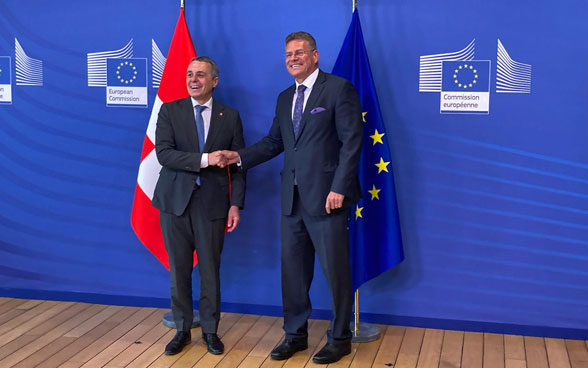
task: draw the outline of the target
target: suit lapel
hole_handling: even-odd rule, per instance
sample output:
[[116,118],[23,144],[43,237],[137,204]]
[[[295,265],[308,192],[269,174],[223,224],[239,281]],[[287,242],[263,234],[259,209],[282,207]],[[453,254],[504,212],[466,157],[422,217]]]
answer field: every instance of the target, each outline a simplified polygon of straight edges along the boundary
[[224,106],[220,103],[213,100],[212,106],[211,119],[208,133],[207,138],[205,142],[204,149],[202,152],[208,152],[210,149],[216,137],[222,129],[222,125]]
[[182,101],[182,121],[185,121],[184,130],[185,128],[185,133],[189,140],[192,145],[194,152],[199,152],[198,134],[197,132],[195,118],[195,110],[192,104],[191,96]]
[[293,128],[292,117],[292,107],[296,86],[294,83],[287,91],[284,98],[281,103],[281,107],[279,110],[281,115],[280,120],[285,122],[288,126],[283,129],[284,139],[288,139],[292,141],[295,140]]
[[312,90],[305,107],[301,120],[299,133],[296,138],[296,142],[302,134],[311,111],[314,109],[319,97],[323,90],[323,84],[326,78],[323,72],[319,69],[319,73],[315,82],[312,88]]

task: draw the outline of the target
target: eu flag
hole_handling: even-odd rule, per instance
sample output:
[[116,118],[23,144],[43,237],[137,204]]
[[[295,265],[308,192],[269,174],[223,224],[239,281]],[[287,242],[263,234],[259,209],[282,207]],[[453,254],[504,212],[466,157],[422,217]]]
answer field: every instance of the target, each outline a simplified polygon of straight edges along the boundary
[[147,61],[143,58],[107,58],[107,86],[111,87],[115,86],[128,87],[147,87]]
[[470,61],[443,61],[442,66],[442,91],[477,92],[489,92],[490,78],[490,61],[484,60],[472,60]]
[[362,284],[401,262],[404,258],[393,172],[391,164],[390,151],[367,54],[364,42],[357,8],[353,14],[352,21],[332,73],[342,77],[353,83],[359,95],[364,123],[364,139],[359,171],[359,175],[364,195],[350,211],[349,230],[353,290],[357,290]]

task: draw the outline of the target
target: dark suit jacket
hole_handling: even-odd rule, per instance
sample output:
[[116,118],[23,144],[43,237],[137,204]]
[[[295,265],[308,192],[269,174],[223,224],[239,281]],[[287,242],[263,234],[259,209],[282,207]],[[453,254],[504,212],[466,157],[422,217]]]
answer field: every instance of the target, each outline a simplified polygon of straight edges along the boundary
[[320,71],[308,99],[302,118],[298,137],[294,137],[292,122],[292,106],[295,90],[295,85],[290,86],[278,96],[275,115],[269,134],[256,144],[243,150],[239,150],[243,168],[248,169],[285,151],[284,165],[281,175],[281,188],[282,214],[289,215],[292,211],[294,184],[294,177],[297,183],[301,200],[305,209],[312,215],[326,215],[325,204],[328,193],[332,191],[345,196],[343,208],[347,208],[361,197],[361,190],[357,173],[361,153],[362,131],[361,107],[356,90],[350,82],[339,77]]
[[152,205],[162,211],[179,216],[185,211],[195,186],[197,176],[200,175],[200,188],[206,209],[210,219],[219,219],[227,216],[230,205],[235,205],[243,209],[245,189],[245,173],[233,167],[231,172],[232,198],[229,204],[229,182],[226,168],[222,169],[216,166],[200,167],[202,152],[213,152],[217,150],[237,150],[245,146],[243,137],[241,119],[237,111],[213,99],[210,128],[203,150],[199,149],[198,136],[195,121],[195,111],[190,97],[163,104],[159,112],[156,130],[156,152],[158,160],[162,166],[152,201]]

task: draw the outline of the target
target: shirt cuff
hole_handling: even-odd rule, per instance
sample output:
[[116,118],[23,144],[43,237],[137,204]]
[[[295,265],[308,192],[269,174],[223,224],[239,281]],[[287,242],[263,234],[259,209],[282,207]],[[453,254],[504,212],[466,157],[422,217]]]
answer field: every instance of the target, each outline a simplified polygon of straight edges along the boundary
[[208,161],[208,153],[202,153],[201,157],[200,168],[205,168],[209,166]]

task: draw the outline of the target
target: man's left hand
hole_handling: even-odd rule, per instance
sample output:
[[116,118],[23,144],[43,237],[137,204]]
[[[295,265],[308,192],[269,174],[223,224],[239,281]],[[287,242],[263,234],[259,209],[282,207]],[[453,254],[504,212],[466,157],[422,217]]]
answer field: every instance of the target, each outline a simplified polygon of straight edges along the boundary
[[231,206],[228,213],[227,224],[227,232],[231,232],[236,229],[237,226],[240,221],[239,207],[235,206]]
[[344,195],[334,192],[331,191],[328,195],[326,201],[325,208],[327,213],[330,214],[332,209],[333,210],[338,209],[342,207],[344,196]]

